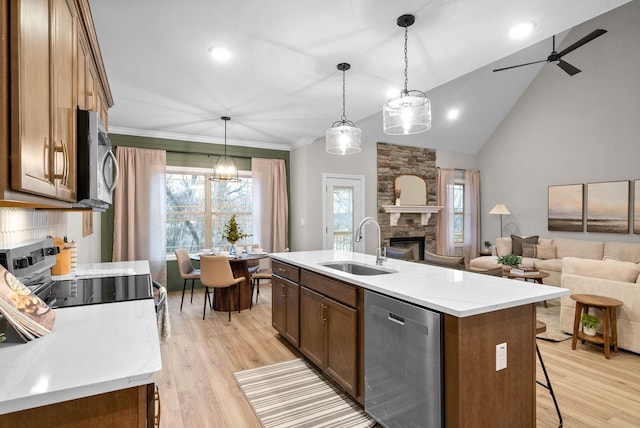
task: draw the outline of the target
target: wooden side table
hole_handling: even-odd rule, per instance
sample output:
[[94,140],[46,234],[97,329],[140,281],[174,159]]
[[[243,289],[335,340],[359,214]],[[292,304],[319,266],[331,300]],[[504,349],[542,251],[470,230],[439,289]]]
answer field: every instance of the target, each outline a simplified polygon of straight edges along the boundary
[[[576,349],[577,340],[580,339],[584,343],[585,341],[596,344],[602,344],[604,347],[604,354],[606,359],[610,359],[610,348],[613,344],[614,353],[618,351],[617,336],[617,327],[616,308],[623,305],[623,302],[617,299],[602,296],[586,294],[573,294],[569,297],[576,301],[572,343],[572,350]],[[583,312],[587,314],[590,307],[596,308],[602,311],[603,315],[603,334],[597,334],[594,336],[585,335],[580,326],[580,319]]]

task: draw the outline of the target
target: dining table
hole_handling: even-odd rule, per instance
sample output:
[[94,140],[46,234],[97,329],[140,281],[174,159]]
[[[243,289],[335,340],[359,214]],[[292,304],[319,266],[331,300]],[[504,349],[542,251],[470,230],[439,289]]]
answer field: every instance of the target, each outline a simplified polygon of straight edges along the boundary
[[[269,257],[268,253],[264,252],[258,253],[244,253],[240,255],[232,256],[227,256],[231,267],[234,278],[244,277],[245,279],[238,287],[216,288],[213,289],[213,295],[212,310],[228,312],[229,308],[228,304],[229,300],[227,293],[231,293],[230,302],[231,306],[230,311],[236,311],[250,308],[252,296],[251,283],[251,276],[249,270],[250,261],[257,261],[261,259]],[[202,253],[189,254],[191,260],[199,262]],[[240,292],[240,299],[238,299],[238,292]],[[238,300],[240,306],[238,309]]]

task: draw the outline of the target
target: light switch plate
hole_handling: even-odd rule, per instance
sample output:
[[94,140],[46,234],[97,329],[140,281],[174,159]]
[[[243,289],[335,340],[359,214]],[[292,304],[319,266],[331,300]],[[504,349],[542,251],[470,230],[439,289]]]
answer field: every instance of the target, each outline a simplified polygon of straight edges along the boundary
[[496,372],[507,368],[507,343],[506,342],[496,345]]

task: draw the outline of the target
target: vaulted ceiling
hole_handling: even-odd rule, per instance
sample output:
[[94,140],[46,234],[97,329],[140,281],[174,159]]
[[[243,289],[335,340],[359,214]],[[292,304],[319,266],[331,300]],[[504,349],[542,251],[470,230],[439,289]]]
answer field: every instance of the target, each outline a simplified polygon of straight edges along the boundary
[[[395,1],[373,0],[237,0],[231,1],[213,0],[90,0],[92,13],[115,104],[109,114],[110,132],[116,133],[221,143],[225,132],[220,116],[231,116],[228,126],[228,144],[286,150],[317,140],[342,113],[342,73],[335,68],[338,63],[349,62],[352,69],[346,72],[346,116],[363,129],[363,141],[376,141],[433,148],[469,154],[477,153],[545,63],[493,74],[493,68],[543,59],[551,52],[551,36],[558,35],[556,42],[564,47],[584,36],[568,32],[571,28],[630,0],[411,0]],[[408,13],[416,15],[416,22],[408,30],[408,88],[426,91],[432,103],[433,125],[429,132],[410,136],[383,135],[381,111],[389,87],[402,88],[404,80],[404,29],[396,26],[396,17]],[[511,26],[521,21],[534,21],[535,29],[528,39],[515,40],[506,35]],[[233,52],[227,63],[215,62],[207,53],[211,46],[225,46]],[[590,54],[586,47],[569,54],[566,59],[580,69],[580,56]],[[458,108],[461,115],[453,122],[445,117],[450,108]],[[559,79],[579,79],[581,74],[571,77],[558,68]]]

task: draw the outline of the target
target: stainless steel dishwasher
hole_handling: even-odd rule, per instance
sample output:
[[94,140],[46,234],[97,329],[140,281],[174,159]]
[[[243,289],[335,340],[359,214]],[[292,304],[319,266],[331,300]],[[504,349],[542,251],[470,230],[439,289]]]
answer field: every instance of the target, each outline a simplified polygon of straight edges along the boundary
[[441,314],[430,310],[370,291],[365,290],[365,356],[364,360],[365,372],[365,411],[383,426],[388,428],[405,427],[441,427],[443,422],[442,383],[442,347]]

